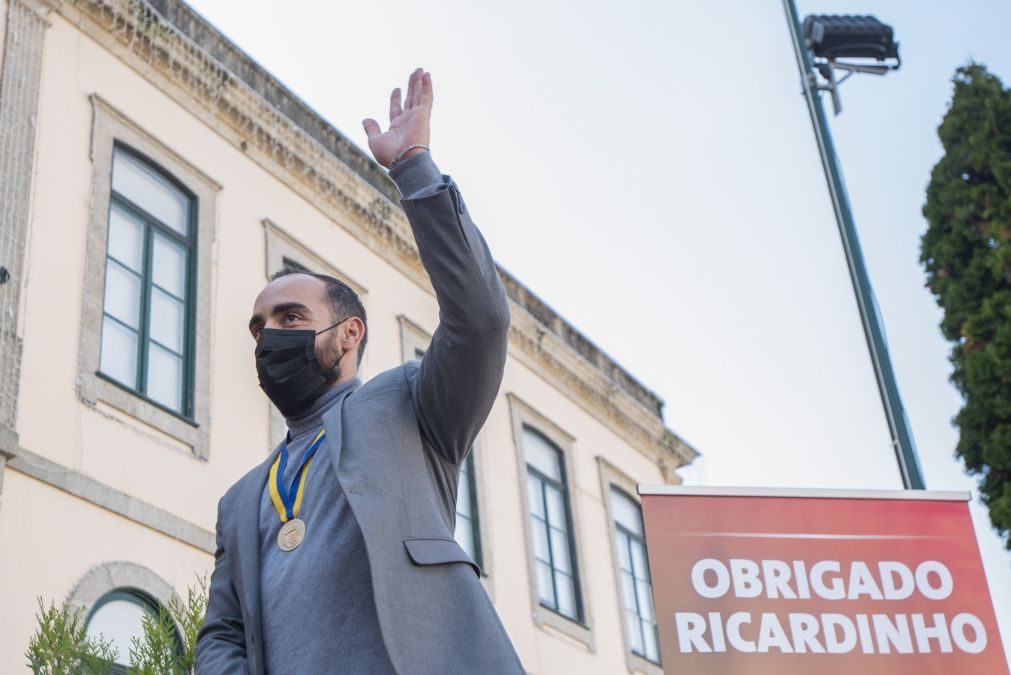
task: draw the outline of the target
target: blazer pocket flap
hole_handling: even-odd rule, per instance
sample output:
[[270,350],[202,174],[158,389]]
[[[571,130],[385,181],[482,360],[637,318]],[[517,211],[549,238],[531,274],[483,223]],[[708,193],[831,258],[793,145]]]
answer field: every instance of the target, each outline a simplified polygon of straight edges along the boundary
[[430,565],[460,562],[470,565],[478,576],[480,576],[480,568],[468,555],[455,540],[436,538],[410,538],[403,541],[412,561],[419,565]]

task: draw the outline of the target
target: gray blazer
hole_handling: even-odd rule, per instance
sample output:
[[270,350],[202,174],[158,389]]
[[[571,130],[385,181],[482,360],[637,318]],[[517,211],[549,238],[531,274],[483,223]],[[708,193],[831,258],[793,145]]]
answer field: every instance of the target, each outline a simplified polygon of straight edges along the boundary
[[[524,673],[522,665],[481,583],[478,568],[453,538],[459,470],[497,395],[505,364],[509,318],[506,295],[486,244],[470,218],[455,184],[445,175],[435,194],[402,202],[440,305],[440,324],[423,359],[384,372],[334,404],[323,418],[336,477],[360,526],[367,551],[380,627],[392,664],[400,674],[471,674]],[[218,504],[215,561],[206,621],[197,640],[196,673],[264,673],[259,588],[259,504],[275,452],[231,487]]]

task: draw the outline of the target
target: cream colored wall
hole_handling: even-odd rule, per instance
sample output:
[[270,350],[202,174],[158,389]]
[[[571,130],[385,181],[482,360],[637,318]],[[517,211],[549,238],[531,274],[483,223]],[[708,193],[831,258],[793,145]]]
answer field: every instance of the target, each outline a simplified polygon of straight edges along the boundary
[[0,556],[0,657],[0,673],[26,672],[24,653],[35,627],[33,616],[37,609],[36,596],[62,601],[92,566],[109,561],[131,561],[154,571],[182,594],[196,579],[196,575],[207,573],[214,562],[206,554],[156,533],[129,520],[84,502],[15,471],[7,470],[4,477],[4,497],[0,515],[0,540],[3,552]]
[[[146,501],[208,529],[213,529],[214,507],[224,488],[265,455],[268,404],[256,385],[252,359],[253,344],[245,328],[255,295],[264,285],[264,238],[261,221],[265,217],[289,231],[336,268],[365,284],[367,306],[374,319],[364,370],[367,374],[399,363],[399,340],[394,300],[409,296],[413,305],[435,312],[434,300],[310,205],[111,55],[54,13],[46,41],[45,84],[41,103],[36,199],[31,239],[25,320],[26,342],[23,365],[19,427],[22,446],[125,492],[144,495]],[[85,239],[92,174],[89,152],[92,92],[98,95],[224,187],[219,195],[213,297],[199,300],[213,303],[211,458],[204,464],[143,425],[107,410],[93,410],[79,403],[75,394]],[[192,498],[181,503],[173,487],[182,482],[190,487]],[[59,186],[60,199],[46,199],[53,186]],[[55,429],[51,419],[63,420]]]
[[[269,405],[257,387],[252,358],[253,344],[245,329],[254,296],[264,284],[264,217],[269,219],[365,289],[371,336],[363,370],[365,378],[401,363],[399,315],[404,314],[430,334],[437,326],[438,308],[432,293],[418,286],[105,49],[54,12],[47,33],[39,127],[36,188],[29,255],[18,429],[22,447],[211,531],[214,527],[216,501],[228,486],[265,457]],[[95,93],[223,187],[219,195],[212,292],[198,301],[213,304],[211,339],[211,446],[208,462],[197,460],[183,447],[141,422],[107,407],[87,408],[76,396],[84,255],[92,176],[89,148],[92,111],[88,96]],[[611,541],[596,459],[601,454],[639,483],[663,483],[658,467],[564,393],[547,383],[512,350],[501,392],[484,430],[477,468],[485,509],[480,515],[483,537],[491,536],[490,587],[503,621],[531,673],[626,673]],[[106,560],[130,560],[151,568],[180,590],[213,562],[208,554],[7,469],[0,515],[0,608],[0,672],[16,672],[33,626],[36,594],[61,600],[90,566]],[[520,486],[526,471],[517,460],[507,393],[514,394],[575,439],[572,494],[579,522],[584,601],[592,615],[595,650],[533,623]]]

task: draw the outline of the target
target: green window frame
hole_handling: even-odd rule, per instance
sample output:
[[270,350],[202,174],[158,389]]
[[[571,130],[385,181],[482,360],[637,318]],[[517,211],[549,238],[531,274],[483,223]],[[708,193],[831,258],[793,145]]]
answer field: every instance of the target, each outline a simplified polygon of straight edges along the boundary
[[539,600],[541,605],[569,619],[582,623],[584,616],[577,562],[573,522],[567,486],[563,452],[543,435],[531,427],[523,425],[525,451],[527,462],[527,483],[531,526],[533,531],[536,578]]
[[125,145],[114,144],[105,265],[101,350],[97,375],[192,423],[193,416],[195,290],[197,198],[174,178],[149,159]]
[[[88,614],[86,627],[89,637],[96,637],[102,634],[93,630],[92,621],[103,607],[113,602],[126,602],[138,606],[145,612],[154,617],[158,617],[161,610],[159,603],[149,595],[140,590],[133,588],[118,588],[103,595],[96,601]],[[124,644],[114,645],[118,652],[114,664],[109,671],[111,675],[124,675],[128,673],[129,657],[129,645]],[[182,655],[183,647],[182,638],[177,628],[175,632],[175,639],[178,651]],[[137,625],[136,636],[143,638],[143,630],[142,625]]]

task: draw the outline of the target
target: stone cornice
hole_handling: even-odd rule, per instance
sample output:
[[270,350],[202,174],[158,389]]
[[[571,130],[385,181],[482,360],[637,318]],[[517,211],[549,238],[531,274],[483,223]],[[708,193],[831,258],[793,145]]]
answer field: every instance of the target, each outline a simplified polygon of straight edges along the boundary
[[164,18],[209,54],[218,62],[322,146],[393,203],[399,203],[399,191],[385,170],[334,127],[324,120],[295,94],[247,55],[243,50],[225,37],[186,4],[177,0],[148,0],[149,4]]
[[64,0],[12,0],[12,4],[15,2],[24,6],[41,18],[46,18],[50,12],[59,8]]
[[692,461],[697,455],[696,451],[667,428],[662,420],[619,387],[596,367],[554,334],[547,331],[540,321],[519,305],[512,303],[512,320],[510,330],[510,353],[569,396],[592,415],[642,451],[664,469],[666,482],[673,482],[673,470]]
[[[383,170],[190,9],[176,0],[156,0],[157,10],[140,0],[80,0],[60,7],[61,14],[235,146],[423,288],[432,292],[407,220],[397,202],[397,191]],[[503,270],[502,275],[512,301],[513,326],[510,333],[511,353],[530,365],[667,470],[691,461],[697,453],[663,425],[660,400]]]
[[540,324],[608,377],[612,383],[622,389],[650,411],[658,418],[662,419],[663,402],[658,395],[648,389],[626,371],[618,364],[514,277],[500,266],[498,270],[510,299],[533,315]]

